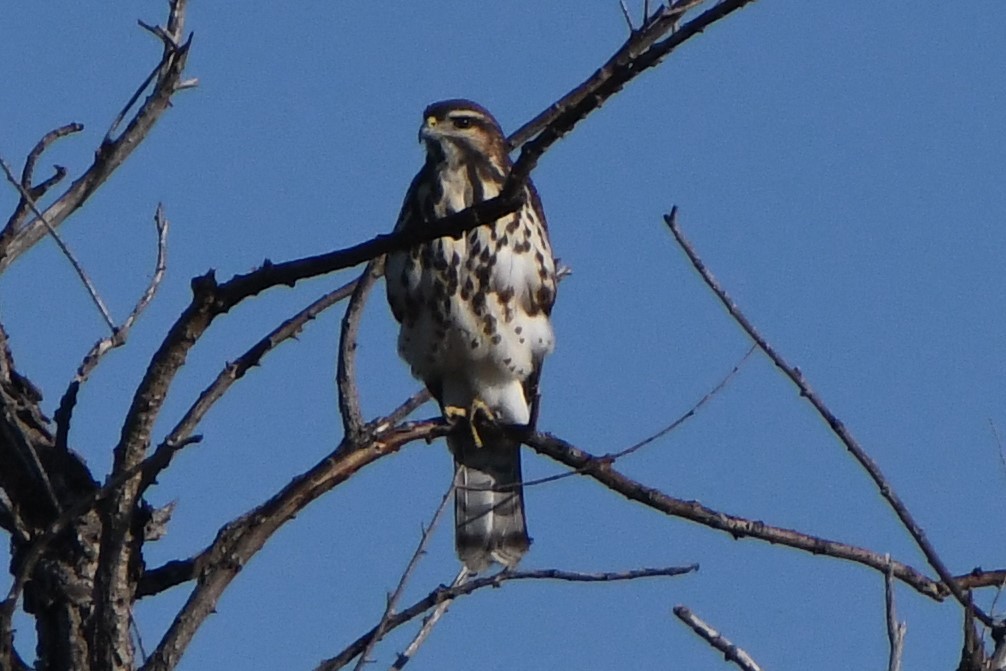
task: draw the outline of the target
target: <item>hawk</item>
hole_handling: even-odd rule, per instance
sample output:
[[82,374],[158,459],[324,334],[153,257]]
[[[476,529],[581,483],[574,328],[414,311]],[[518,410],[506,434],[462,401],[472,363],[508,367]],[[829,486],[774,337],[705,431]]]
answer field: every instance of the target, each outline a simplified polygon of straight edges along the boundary
[[[493,562],[512,568],[529,548],[521,482],[520,443],[507,436],[501,425],[529,425],[543,359],[553,348],[554,338],[549,318],[556,294],[555,264],[547,234],[545,217],[535,188],[529,181],[524,189],[523,204],[516,212],[457,237],[443,237],[387,257],[385,275],[389,304],[400,326],[398,352],[439,403],[445,418],[457,425],[446,440],[455,460],[455,540],[458,557],[471,572],[483,571]],[[426,149],[426,161],[409,187],[395,230],[416,229],[499,194],[512,167],[507,141],[496,119],[482,106],[467,100],[448,100],[432,104],[425,110],[419,136]]]

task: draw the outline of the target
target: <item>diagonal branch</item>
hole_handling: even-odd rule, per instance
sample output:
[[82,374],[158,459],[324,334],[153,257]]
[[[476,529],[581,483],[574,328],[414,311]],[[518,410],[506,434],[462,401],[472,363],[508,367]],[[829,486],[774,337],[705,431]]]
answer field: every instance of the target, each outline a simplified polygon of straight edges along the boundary
[[[155,123],[170,106],[171,97],[183,86],[180,80],[191,43],[191,38],[175,48],[165,48],[161,60],[155,69],[151,92],[118,136],[105,138],[96,151],[93,162],[67,189],[62,195],[44,211],[45,219],[53,228],[57,228],[86,202],[89,198],[146,138]],[[18,231],[9,240],[4,254],[0,254],[0,274],[22,254],[46,236],[46,226],[41,218],[37,217]],[[187,0],[171,0],[167,25],[174,28],[173,34],[181,37]]]
[[810,387],[800,371],[785,361],[755,328],[708,270],[691,245],[684,237],[676,218],[677,210],[676,206],[664,219],[676,240],[706,284],[714,293],[734,320],[798,389],[802,397],[806,398],[876,485],[881,495],[888,503],[924,554],[927,560],[956,599],[968,610],[974,610],[976,616],[989,627],[993,625],[992,618],[974,605],[970,595],[957,584],[921,528],[877,465],[844,425]]
[[[139,582],[137,589],[137,598],[154,595],[180,584],[193,580],[198,577],[208,563],[213,547],[205,549],[197,555],[187,559],[170,561],[159,567],[146,571]],[[367,431],[374,435],[383,434],[403,420],[420,406],[429,400],[429,394],[425,389],[416,393],[388,415],[374,420],[367,425]],[[344,441],[332,455],[333,463],[341,458],[341,453],[349,450],[348,444]],[[156,453],[149,459],[156,460]],[[431,435],[427,440],[433,440],[435,436]]]
[[[498,588],[505,582],[520,580],[554,580],[578,582],[614,582],[656,577],[672,577],[686,574],[699,570],[697,563],[688,566],[640,569],[622,572],[584,573],[552,569],[529,571],[504,571],[491,575],[471,580],[449,587],[442,585],[430,592],[427,596],[390,618],[387,627],[388,632],[417,617],[445,601],[450,601],[488,587]],[[335,671],[342,668],[362,652],[376,632],[376,627],[357,639],[336,656],[321,663],[314,671]]]
[[[37,201],[53,186],[65,177],[67,171],[61,166],[55,166],[53,175],[37,185],[33,185],[34,171],[36,164],[42,153],[58,139],[83,130],[83,125],[78,123],[70,123],[50,131],[40,139],[29,153],[25,161],[20,182],[31,198]],[[29,210],[28,199],[22,195],[14,211],[0,234],[0,257],[5,256],[7,243],[19,229]]]
[[214,609],[219,597],[244,565],[256,554],[278,529],[318,497],[345,481],[358,471],[385,456],[396,452],[409,443],[418,440],[431,440],[446,434],[449,429],[442,421],[437,420],[395,426],[377,433],[369,443],[356,449],[344,449],[346,440],[331,454],[291,482],[271,498],[248,513],[224,526],[211,546],[200,558],[197,584],[147,662],[141,667],[141,671],[167,671],[173,669],[203,621]]
[[[802,533],[794,530],[768,525],[762,522],[727,514],[707,507],[698,502],[678,499],[629,478],[613,468],[607,460],[595,457],[550,434],[535,433],[521,437],[523,441],[534,450],[564,464],[627,498],[674,517],[685,519],[729,534],[736,539],[753,538],[798,549],[816,555],[824,555],[857,563],[883,573],[889,568],[886,557],[867,549]],[[891,561],[893,575],[926,596],[941,601],[947,593],[946,588],[906,564]]]
[[744,671],[761,671],[761,667],[742,649],[732,643],[711,626],[695,615],[686,606],[680,605],[672,609],[675,615],[711,646],[723,654],[726,661],[732,662]]
[[420,540],[407,565],[396,587],[387,600],[386,607],[375,629],[375,634],[368,643],[355,666],[353,671],[362,671],[375,644],[383,637],[389,621],[409,579],[417,566],[420,558],[425,554],[425,548],[455,489],[455,483],[453,479],[438,505],[428,526],[422,529]]
[[68,260],[81,281],[109,329],[114,332],[115,326],[108,309],[91,280],[84,270],[82,266],[44,213],[40,210],[26,187],[19,182],[6,162],[0,157],[0,166],[5,174],[7,179],[19,192],[21,197],[42,224],[46,232],[51,236],[62,253]]
[[226,364],[211,384],[205,388],[164,440],[155,450],[151,458],[153,465],[146,473],[140,488],[140,494],[156,481],[156,477],[169,466],[173,457],[178,451],[176,447],[191,435],[206,414],[225,393],[252,368],[260,364],[261,359],[283,342],[295,337],[301,332],[307,323],[315,319],[320,313],[349,296],[357,285],[357,281],[352,281],[320,297],[275,328],[235,360]]
[[[404,651],[399,654],[389,671],[399,671],[407,665],[415,656],[418,650],[429,636],[433,629],[446,613],[453,600],[447,600],[443,601],[436,606],[433,611],[424,617],[420,628]],[[450,587],[456,587],[468,581],[473,575],[463,563],[458,573]],[[379,629],[371,639],[371,643],[377,640],[384,634]]]
[[[720,20],[755,0],[727,0],[716,3],[713,7],[678,29],[677,25],[685,12],[703,3],[703,0],[687,0],[667,4],[656,11],[639,31],[633,32],[623,45],[613,56],[586,80],[518,129],[507,138],[513,148],[519,147],[548,129],[555,128],[561,116],[572,121],[566,130],[624,87],[628,82],[644,71],[657,65],[676,48]],[[566,127],[567,123],[560,123],[558,127]]]
[[56,448],[63,450],[68,449],[68,435],[73,412],[80,388],[108,352],[125,344],[132,326],[153,299],[162,281],[166,271],[167,237],[170,222],[164,217],[163,207],[159,204],[154,215],[155,227],[158,235],[157,250],[154,272],[144,292],[122,325],[113,328],[112,333],[98,341],[85,356],[77,370],[75,376],[64,393],[55,414],[57,427],[56,438]]

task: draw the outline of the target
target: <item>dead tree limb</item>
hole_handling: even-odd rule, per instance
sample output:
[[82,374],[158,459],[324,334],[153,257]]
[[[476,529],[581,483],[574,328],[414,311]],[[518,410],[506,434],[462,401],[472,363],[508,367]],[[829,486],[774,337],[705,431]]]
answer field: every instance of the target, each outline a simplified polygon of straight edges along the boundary
[[734,301],[718,283],[684,236],[676,219],[677,207],[664,217],[666,223],[680,246],[704,281],[724,306],[732,318],[798,389],[802,397],[806,398],[850,453],[866,472],[914,540],[945,585],[964,608],[974,612],[976,617],[989,627],[994,625],[993,619],[974,604],[969,593],[958,585],[922,529],[875,462],[844,425],[810,386],[800,371],[782,358],[740,310]]

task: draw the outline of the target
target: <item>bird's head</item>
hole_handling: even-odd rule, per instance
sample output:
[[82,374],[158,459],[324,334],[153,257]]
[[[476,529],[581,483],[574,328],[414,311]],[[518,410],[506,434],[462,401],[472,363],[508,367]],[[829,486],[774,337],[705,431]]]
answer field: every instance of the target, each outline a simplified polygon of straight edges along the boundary
[[420,141],[424,143],[430,157],[437,161],[461,161],[473,154],[495,158],[507,156],[507,142],[498,123],[489,111],[470,100],[454,99],[433,103],[425,109],[419,135]]

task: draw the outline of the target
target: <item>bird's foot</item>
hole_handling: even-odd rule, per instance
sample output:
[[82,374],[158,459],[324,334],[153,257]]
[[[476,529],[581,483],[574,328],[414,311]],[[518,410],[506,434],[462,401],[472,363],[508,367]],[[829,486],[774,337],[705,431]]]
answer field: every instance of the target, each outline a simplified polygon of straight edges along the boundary
[[485,402],[478,398],[474,398],[469,413],[471,430],[475,445],[479,448],[483,447],[484,443],[478,431],[477,422],[495,423],[496,419],[496,414]]
[[466,419],[469,412],[467,408],[456,406],[443,406],[443,415],[445,420],[452,426],[456,425],[457,423]]
[[477,427],[477,423],[494,423],[496,418],[494,411],[484,402],[479,399],[475,399],[469,408],[457,406],[444,406],[443,415],[446,421],[452,426],[462,421],[467,421],[475,446],[481,448],[484,444]]

